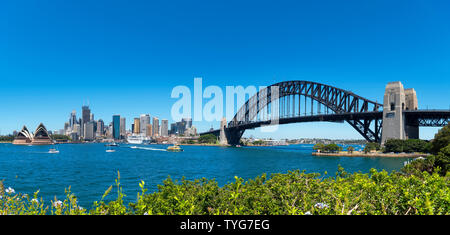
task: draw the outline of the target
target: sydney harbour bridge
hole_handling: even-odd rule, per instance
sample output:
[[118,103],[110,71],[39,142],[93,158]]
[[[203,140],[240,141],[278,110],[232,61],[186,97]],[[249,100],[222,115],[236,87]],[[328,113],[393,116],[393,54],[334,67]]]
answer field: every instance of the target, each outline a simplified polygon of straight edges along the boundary
[[450,119],[450,110],[419,110],[415,89],[404,89],[401,82],[392,82],[387,84],[383,104],[376,102],[355,94],[353,92],[327,85],[309,81],[285,81],[268,86],[249,98],[228,124],[223,118],[220,129],[203,132],[199,135],[212,134],[220,138],[221,144],[238,145],[245,130],[274,125],[308,122],[347,122],[351,126],[369,142],[383,143],[388,139],[419,139],[419,127],[442,127],[448,124]]

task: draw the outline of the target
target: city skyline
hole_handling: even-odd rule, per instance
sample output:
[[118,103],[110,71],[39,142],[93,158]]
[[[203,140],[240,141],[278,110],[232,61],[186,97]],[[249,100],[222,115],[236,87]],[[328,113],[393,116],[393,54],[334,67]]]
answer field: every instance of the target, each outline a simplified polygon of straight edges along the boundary
[[[367,2],[352,1],[344,6],[334,1],[303,3],[284,1],[276,5],[265,1],[251,2],[230,1],[226,3],[199,1],[197,5],[179,1],[176,9],[168,3],[137,2],[123,6],[102,1],[72,3],[53,1],[39,3],[41,11],[33,11],[34,1],[5,3],[0,17],[5,24],[0,24],[0,75],[2,83],[0,90],[8,100],[2,103],[0,118],[0,135],[9,134],[25,126],[36,126],[43,121],[49,130],[61,130],[74,106],[81,115],[80,108],[87,99],[97,118],[109,124],[114,113],[125,117],[129,126],[141,113],[149,113],[151,117],[167,118],[172,125],[170,108],[177,99],[170,98],[171,89],[180,85],[192,88],[194,77],[202,77],[205,86],[267,86],[279,81],[294,80],[314,81],[346,89],[372,100],[382,102],[386,83],[399,80],[408,87],[416,89],[420,109],[448,109],[450,104],[447,91],[450,86],[450,46],[449,17],[450,4],[438,1],[423,2],[413,1],[407,3],[387,1]],[[276,138],[325,137],[348,139],[362,139],[348,124],[321,123],[281,125],[277,133],[263,134],[257,130],[247,131],[245,135]],[[199,132],[218,127],[219,122],[193,122]],[[421,128],[421,138],[431,139],[438,128]]]

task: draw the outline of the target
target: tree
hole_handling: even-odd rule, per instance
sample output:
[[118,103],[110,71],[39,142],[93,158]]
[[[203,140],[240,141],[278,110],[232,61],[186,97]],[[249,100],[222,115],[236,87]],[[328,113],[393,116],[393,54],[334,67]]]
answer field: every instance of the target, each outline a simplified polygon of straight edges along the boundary
[[318,143],[313,146],[313,150],[320,151],[322,151],[320,152],[324,151],[325,145],[322,143]]
[[198,141],[199,143],[208,144],[215,144],[217,140],[217,137],[215,135],[211,134],[206,134],[208,135],[203,135],[199,137]]
[[377,151],[381,149],[381,147],[379,143],[375,143],[372,142],[368,143],[365,145],[364,152],[367,153],[372,151],[375,150]]
[[330,145],[326,145],[324,148],[324,151],[327,152],[335,153],[341,151],[342,151],[343,148],[340,146],[336,144],[328,144]]
[[450,144],[450,124],[441,129],[435,136],[435,137],[431,142],[431,151],[433,154],[437,154],[438,153],[444,148]]
[[355,149],[353,146],[349,146],[347,149],[348,152],[353,153]]

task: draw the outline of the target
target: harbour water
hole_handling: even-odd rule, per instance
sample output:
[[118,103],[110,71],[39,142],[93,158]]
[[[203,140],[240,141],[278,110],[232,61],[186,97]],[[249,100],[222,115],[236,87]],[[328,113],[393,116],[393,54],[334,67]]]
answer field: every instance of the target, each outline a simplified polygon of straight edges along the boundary
[[[372,168],[389,171],[398,170],[403,166],[404,158],[324,157],[316,157],[311,155],[313,145],[297,145],[266,147],[244,147],[238,148],[207,146],[183,146],[184,152],[166,152],[167,145],[140,145],[135,148],[130,148],[135,145],[120,145],[115,152],[107,153],[104,144],[64,144],[58,145],[59,154],[52,154],[48,153],[50,146],[17,146],[10,144],[0,144],[0,180],[4,180],[4,186],[14,188],[16,192],[31,194],[40,189],[39,195],[48,203],[56,196],[59,201],[65,199],[64,190],[70,186],[72,191],[78,198],[80,205],[89,209],[94,201],[99,201],[107,188],[115,183],[118,170],[121,176],[121,184],[126,195],[125,203],[135,201],[137,193],[140,192],[139,183],[142,179],[150,192],[157,190],[157,185],[162,183],[169,175],[173,179],[179,180],[184,176],[190,180],[203,178],[214,179],[221,185],[234,181],[234,176],[238,176],[248,180],[264,173],[286,173],[290,170],[304,170],[308,173],[321,173],[328,172],[328,176],[334,177],[339,164],[349,172],[360,172],[367,173]],[[114,199],[116,195],[114,189],[106,199]]]

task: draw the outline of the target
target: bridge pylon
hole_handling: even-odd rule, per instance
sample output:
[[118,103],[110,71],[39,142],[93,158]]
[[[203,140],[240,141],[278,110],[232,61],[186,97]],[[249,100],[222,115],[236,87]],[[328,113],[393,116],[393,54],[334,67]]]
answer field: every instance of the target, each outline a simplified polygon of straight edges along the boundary
[[413,120],[407,120],[404,112],[408,110],[418,110],[418,102],[415,90],[413,89],[404,89],[404,88],[401,82],[391,82],[387,84],[384,96],[383,113],[382,143],[384,144],[388,139],[419,139],[419,125],[417,121]]
[[227,138],[227,136],[225,132],[225,129],[227,125],[226,119],[227,118],[223,117],[220,124],[220,129],[219,140],[219,144],[222,145],[227,145],[229,144]]

